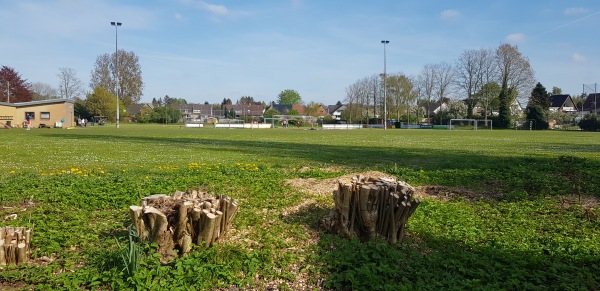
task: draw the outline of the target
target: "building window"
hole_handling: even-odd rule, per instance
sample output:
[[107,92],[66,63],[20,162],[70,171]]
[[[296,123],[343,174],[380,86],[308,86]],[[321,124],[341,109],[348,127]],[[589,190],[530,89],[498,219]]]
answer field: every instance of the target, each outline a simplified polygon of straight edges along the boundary
[[50,112],[41,112],[40,115],[40,119],[50,119]]
[[25,112],[25,119],[29,114],[30,119],[33,119],[31,120],[35,119],[35,112]]

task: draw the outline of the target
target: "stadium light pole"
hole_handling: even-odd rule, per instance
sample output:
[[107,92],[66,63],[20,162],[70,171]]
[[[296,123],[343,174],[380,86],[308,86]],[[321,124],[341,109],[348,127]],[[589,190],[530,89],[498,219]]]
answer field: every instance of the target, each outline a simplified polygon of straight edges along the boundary
[[390,43],[389,42],[388,40],[382,40],[381,43],[383,44],[384,48],[384,72],[383,76],[384,84],[384,101],[383,99],[384,105],[384,130],[388,129],[387,128],[387,97],[386,78],[386,44]]
[[111,22],[111,26],[115,26],[115,72],[116,102],[116,126],[117,130],[120,126],[119,125],[119,90],[118,63],[118,27],[122,25],[122,23],[120,22]]

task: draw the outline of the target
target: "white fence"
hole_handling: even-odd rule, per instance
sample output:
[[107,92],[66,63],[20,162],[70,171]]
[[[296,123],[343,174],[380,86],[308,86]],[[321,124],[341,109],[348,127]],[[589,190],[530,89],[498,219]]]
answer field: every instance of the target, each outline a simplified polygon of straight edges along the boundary
[[229,124],[219,123],[215,125],[215,128],[239,128],[256,129],[260,129],[271,128],[272,126],[271,124],[261,123],[231,123]]
[[322,127],[324,129],[359,129],[363,127],[363,125],[359,124],[323,124]]

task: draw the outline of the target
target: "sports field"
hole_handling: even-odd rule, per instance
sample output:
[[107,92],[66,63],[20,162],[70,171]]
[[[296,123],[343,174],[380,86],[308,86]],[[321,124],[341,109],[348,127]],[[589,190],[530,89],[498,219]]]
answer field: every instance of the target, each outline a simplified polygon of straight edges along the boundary
[[[110,126],[68,129],[0,130],[0,219],[16,212],[17,220],[0,220],[0,225],[34,227],[32,264],[25,266],[7,266],[0,274],[0,288],[71,289],[159,289],[166,288],[215,289],[233,287],[248,289],[406,289],[488,288],[493,289],[600,289],[600,220],[596,211],[600,194],[600,135],[588,132],[488,130],[471,131],[375,129],[345,130],[310,130],[306,128],[248,129],[183,128],[178,125],[138,125],[122,124],[120,130]],[[217,194],[226,194],[240,200],[241,209],[226,240],[215,247],[197,250],[190,256],[162,266],[152,254],[152,246],[141,244],[145,254],[138,272],[128,275],[116,239],[124,245],[127,240],[128,205],[138,205],[140,197],[195,188]],[[317,225],[334,205],[330,193],[337,177],[370,171],[388,175],[431,190],[408,223],[407,236],[403,243],[392,247],[383,241],[363,243],[326,234]]]

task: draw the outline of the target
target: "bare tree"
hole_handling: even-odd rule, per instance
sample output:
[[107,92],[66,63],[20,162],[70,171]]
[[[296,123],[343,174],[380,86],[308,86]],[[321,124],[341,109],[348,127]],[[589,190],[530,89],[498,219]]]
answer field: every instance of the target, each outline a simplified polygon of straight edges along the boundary
[[423,66],[420,75],[416,78],[418,78],[417,85],[420,95],[418,96],[426,101],[426,111],[425,113],[428,119],[431,113],[429,112],[430,106],[432,102],[432,98],[436,92],[434,91],[435,85],[435,66],[430,64]]
[[508,88],[515,90],[520,94],[528,94],[530,89],[533,87],[535,82],[534,77],[534,73],[530,65],[528,58],[522,55],[517,46],[513,46],[509,44],[501,44],[496,51],[496,62],[497,72],[501,86],[505,86]]
[[82,93],[83,89],[82,87],[82,83],[77,77],[76,71],[71,68],[59,68],[59,72],[57,75],[59,79],[59,89],[61,97],[67,99],[73,99]]
[[473,114],[473,109],[477,103],[476,93],[480,91],[483,85],[494,79],[494,55],[492,50],[488,49],[481,49],[477,50],[470,50],[464,51],[457,61],[455,68],[456,85],[461,92],[467,96],[467,117],[471,118]]
[[137,55],[132,52],[127,52],[123,50],[119,50],[116,59],[114,52],[112,55],[104,54],[97,57],[95,66],[91,73],[90,87],[93,89],[100,86],[115,95],[117,87],[115,81],[117,74],[117,70],[115,70],[115,63],[117,63],[119,96],[125,106],[138,103],[141,98],[143,87],[142,74]]
[[499,96],[500,101],[499,112],[499,127],[506,128],[510,126],[511,114],[510,105],[518,95],[523,95],[533,86],[534,80],[534,73],[531,67],[528,59],[521,54],[517,47],[509,44],[502,44],[497,48],[495,61],[501,86],[501,90]]
[[[451,65],[443,61],[442,63],[434,65],[434,83],[435,85],[434,90],[435,94],[439,96],[439,102],[440,106],[442,106],[445,95],[449,92],[450,86],[453,82],[454,76],[454,72]],[[442,122],[442,118],[440,118],[440,123]]]
[[35,82],[31,84],[30,83],[29,90],[31,91],[33,100],[42,100],[58,98],[57,95],[58,95],[57,90],[50,85],[46,83],[39,82]]

